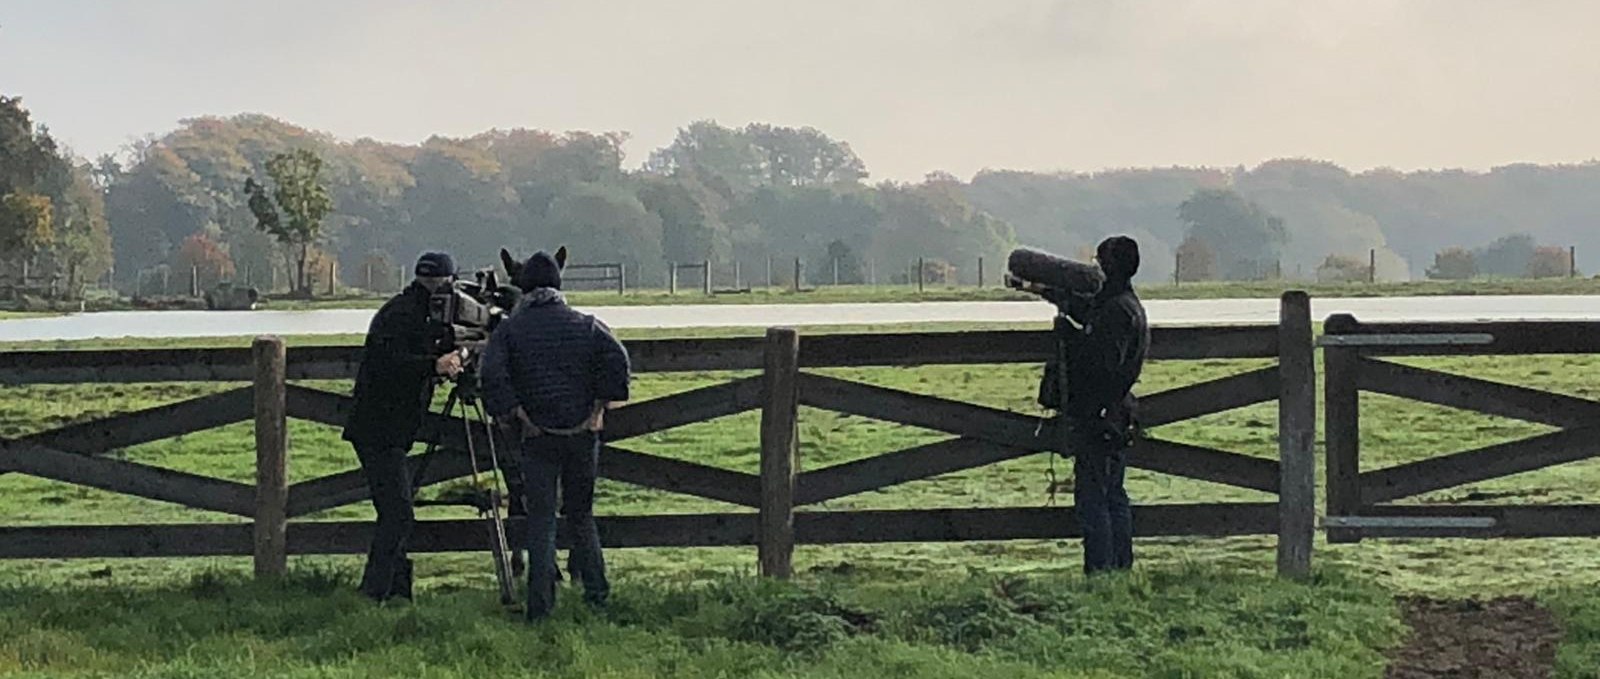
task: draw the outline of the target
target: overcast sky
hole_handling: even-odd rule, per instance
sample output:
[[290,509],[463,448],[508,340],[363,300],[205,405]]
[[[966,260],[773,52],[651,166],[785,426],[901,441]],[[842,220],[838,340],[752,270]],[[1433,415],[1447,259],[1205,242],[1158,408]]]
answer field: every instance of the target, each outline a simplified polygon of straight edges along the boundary
[[1589,0],[907,0],[681,0],[522,2],[127,0],[0,0],[0,93],[22,96],[34,115],[81,155],[93,156],[196,115],[262,112],[343,137],[414,143],[434,134],[468,135],[494,126],[628,131],[631,166],[693,119],[814,126],[853,145],[876,178],[915,179],[935,169],[967,177],[979,169],[1086,170],[1145,165],[1249,165],[1283,155],[1328,159],[1352,168],[1488,167],[1514,162],[1576,162],[1600,157],[1600,3]]

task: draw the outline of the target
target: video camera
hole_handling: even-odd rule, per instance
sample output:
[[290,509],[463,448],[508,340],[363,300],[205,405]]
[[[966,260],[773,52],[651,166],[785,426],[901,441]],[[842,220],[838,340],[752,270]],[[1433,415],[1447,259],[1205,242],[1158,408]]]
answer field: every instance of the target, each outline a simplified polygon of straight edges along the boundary
[[429,300],[429,322],[438,329],[438,342],[441,353],[463,348],[475,348],[485,343],[500,321],[509,316],[517,301],[517,290],[512,286],[499,285],[496,272],[491,268],[477,270],[472,281],[457,280],[433,293]]

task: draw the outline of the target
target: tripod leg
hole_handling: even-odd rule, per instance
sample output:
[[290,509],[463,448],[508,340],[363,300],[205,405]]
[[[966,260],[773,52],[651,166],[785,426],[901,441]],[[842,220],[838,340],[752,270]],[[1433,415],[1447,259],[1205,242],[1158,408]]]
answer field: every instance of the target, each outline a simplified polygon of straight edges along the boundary
[[511,563],[509,558],[510,551],[499,509],[500,494],[497,488],[491,491],[491,507],[484,517],[488,519],[491,545],[502,605],[513,606],[516,602]]
[[[499,485],[500,472],[493,431],[487,429],[489,424],[480,403],[473,399],[468,405],[486,426],[488,450],[491,464],[489,498],[488,506],[484,516],[488,521],[490,545],[500,592],[502,605],[511,605],[515,603],[515,590],[512,578],[511,551],[508,545],[503,521],[500,512],[500,504],[503,498]],[[475,471],[477,463],[476,452],[471,443],[471,423],[463,411],[463,421],[468,430],[467,437]]]

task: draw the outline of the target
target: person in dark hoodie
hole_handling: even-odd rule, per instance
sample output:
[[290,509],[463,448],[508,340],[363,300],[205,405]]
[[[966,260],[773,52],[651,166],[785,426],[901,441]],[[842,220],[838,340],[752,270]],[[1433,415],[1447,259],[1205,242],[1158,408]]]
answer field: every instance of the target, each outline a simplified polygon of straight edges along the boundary
[[604,604],[610,591],[593,512],[593,500],[604,411],[629,399],[630,364],[627,352],[604,323],[567,305],[561,291],[561,273],[567,256],[564,246],[554,256],[542,251],[530,257],[517,274],[515,284],[524,292],[516,311],[493,332],[482,361],[483,399],[490,415],[522,436],[520,466],[524,480],[529,538],[527,620],[534,621],[548,616],[556,599],[555,546],[559,487],[562,511],[572,533],[570,568],[584,590],[584,601],[597,607]]
[[1059,384],[1049,370],[1041,387],[1041,404],[1061,408],[1069,433],[1069,448],[1074,457],[1074,506],[1082,528],[1085,573],[1129,569],[1133,564],[1131,503],[1124,487],[1125,449],[1132,445],[1136,427],[1136,400],[1130,391],[1140,376],[1150,342],[1146,313],[1131,283],[1141,261],[1136,241],[1125,236],[1115,236],[1100,242],[1095,258],[1107,279],[1098,293],[1091,298],[1058,291],[1041,293],[1062,311],[1056,320],[1056,336],[1067,345],[1067,391],[1064,405],[1054,395]]
[[359,588],[363,594],[380,601],[394,597],[411,598],[412,564],[406,553],[406,543],[413,527],[412,484],[405,461],[432,399],[435,376],[454,377],[463,369],[457,353],[440,354],[436,349],[435,330],[429,320],[429,296],[455,279],[455,266],[449,254],[429,252],[421,256],[415,266],[415,281],[379,309],[372,319],[354,389],[354,404],[342,436],[355,447],[377,514],[376,527]]

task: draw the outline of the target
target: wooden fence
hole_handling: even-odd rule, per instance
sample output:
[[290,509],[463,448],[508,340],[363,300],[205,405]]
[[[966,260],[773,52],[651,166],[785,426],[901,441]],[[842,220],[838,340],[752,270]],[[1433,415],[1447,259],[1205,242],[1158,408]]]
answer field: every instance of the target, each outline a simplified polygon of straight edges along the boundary
[[[1385,359],[1409,356],[1485,356],[1600,353],[1600,322],[1361,323],[1346,314],[1328,318],[1324,327],[1326,449],[1326,522],[1330,542],[1349,542],[1365,537],[1400,536],[1505,537],[1600,536],[1600,505],[1468,505],[1456,504],[1400,505],[1394,502],[1440,490],[1600,456],[1600,402],[1530,388],[1420,368]],[[1556,427],[1551,433],[1380,469],[1362,470],[1360,393],[1381,394]]]
[[[762,573],[787,577],[795,544],[961,541],[1071,538],[1080,535],[1069,507],[1012,507],[830,511],[809,509],[825,501],[1060,448],[1063,431],[1028,415],[816,374],[807,369],[834,367],[1042,363],[1055,349],[1048,331],[1015,331],[798,336],[792,329],[772,329],[764,338],[670,339],[628,342],[636,372],[760,370],[759,375],[627,405],[609,414],[600,471],[604,478],[737,505],[741,512],[601,517],[600,530],[607,547],[757,546]],[[370,539],[371,522],[291,520],[369,497],[357,470],[288,485],[284,467],[293,462],[284,434],[287,417],[340,426],[352,402],[349,397],[292,383],[301,380],[350,379],[360,360],[360,347],[306,347],[286,350],[275,338],[262,338],[250,349],[174,349],[127,351],[15,352],[0,354],[0,384],[209,381],[251,384],[190,400],[0,441],[0,473],[19,473],[248,518],[251,522],[142,525],[0,526],[0,558],[135,557],[255,554],[260,573],[281,572],[286,554],[361,553]],[[1280,502],[1144,505],[1135,508],[1135,532],[1139,536],[1279,534],[1280,569],[1298,575],[1308,569],[1313,523],[1315,388],[1309,303],[1304,293],[1288,293],[1279,325],[1154,329],[1151,353],[1153,360],[1279,359],[1274,366],[1143,396],[1140,418],[1150,428],[1258,403],[1280,401],[1280,461],[1153,438],[1142,440],[1128,456],[1132,467],[1280,494]],[[801,405],[935,430],[953,438],[799,473],[797,411]],[[254,486],[106,457],[121,448],[252,419],[256,424],[257,481]],[[628,441],[666,429],[760,409],[760,473],[750,474],[647,454]],[[419,522],[409,547],[416,552],[479,550],[486,546],[472,520],[431,520]],[[438,428],[442,444],[420,482],[431,485],[469,474],[460,424]]]

